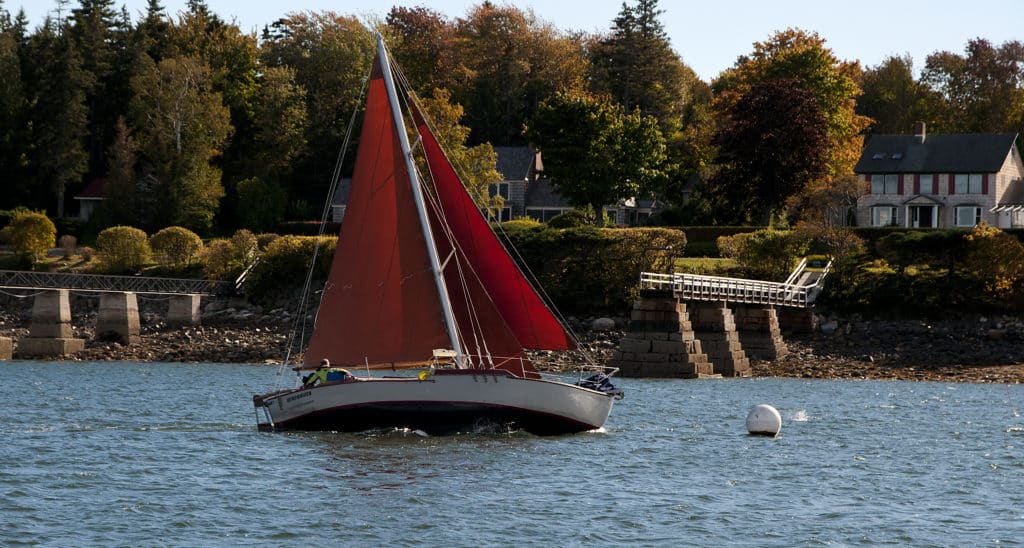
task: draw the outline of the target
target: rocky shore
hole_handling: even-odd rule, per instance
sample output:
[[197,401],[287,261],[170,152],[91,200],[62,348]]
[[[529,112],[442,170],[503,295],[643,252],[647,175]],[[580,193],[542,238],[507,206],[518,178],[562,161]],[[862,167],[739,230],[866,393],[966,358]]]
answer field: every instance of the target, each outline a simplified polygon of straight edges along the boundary
[[[930,322],[918,320],[886,321],[822,318],[821,329],[812,334],[785,333],[790,355],[774,362],[752,361],[753,374],[760,377],[926,380],[930,381],[1024,383],[1024,319],[1001,317]],[[219,302],[205,308],[200,326],[170,329],[162,320],[164,315],[149,309],[154,306],[141,303],[141,344],[129,346],[93,340],[95,309],[73,314],[75,335],[86,340],[85,350],[72,359],[80,361],[148,361],[280,364],[288,352],[293,317],[283,308],[264,313]],[[590,318],[572,322],[582,341],[582,349],[567,353],[537,353],[532,356],[541,368],[562,369],[583,361],[588,357],[602,364],[617,347],[621,329],[592,330]],[[0,313],[0,335],[16,340],[27,335],[30,311],[13,306]],[[620,329],[626,322],[618,318],[615,323]]]

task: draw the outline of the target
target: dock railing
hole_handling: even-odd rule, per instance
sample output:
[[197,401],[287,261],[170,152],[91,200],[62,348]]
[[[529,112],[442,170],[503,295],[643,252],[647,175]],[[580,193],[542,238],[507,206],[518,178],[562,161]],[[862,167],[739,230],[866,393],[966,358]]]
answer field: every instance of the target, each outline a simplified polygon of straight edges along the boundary
[[[804,259],[785,282],[774,282],[736,278],[688,274],[665,274],[642,272],[640,281],[642,289],[671,289],[677,297],[694,300],[734,302],[748,304],[784,306],[804,308],[812,306],[831,267],[831,261],[820,272],[807,270],[807,263]],[[797,283],[801,279],[806,279],[805,283]]]

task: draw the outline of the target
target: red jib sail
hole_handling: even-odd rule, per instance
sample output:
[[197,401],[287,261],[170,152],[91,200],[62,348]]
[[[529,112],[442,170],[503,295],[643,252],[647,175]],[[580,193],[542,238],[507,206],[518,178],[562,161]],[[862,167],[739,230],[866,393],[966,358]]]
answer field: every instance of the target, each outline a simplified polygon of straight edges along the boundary
[[456,174],[419,111],[413,105],[413,113],[433,179],[435,191],[444,210],[447,224],[461,249],[490,299],[521,345],[526,348],[552,350],[575,349],[576,344],[546,306],[494,234]]
[[329,278],[324,288],[316,323],[304,360],[307,368],[327,357],[333,364],[346,365],[374,363],[427,361],[435,348],[451,348],[424,238],[411,189],[410,177],[405,164],[379,61],[375,61],[369,85],[366,109],[345,217],[333,258]]

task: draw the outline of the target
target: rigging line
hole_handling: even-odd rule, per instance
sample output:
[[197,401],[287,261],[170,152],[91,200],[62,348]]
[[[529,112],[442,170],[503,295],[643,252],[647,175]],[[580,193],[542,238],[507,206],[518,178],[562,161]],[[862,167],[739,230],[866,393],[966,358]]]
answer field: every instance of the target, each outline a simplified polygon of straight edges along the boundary
[[338,154],[321,217],[321,221],[310,263],[296,309],[296,314],[289,332],[286,349],[286,355],[278,371],[278,385],[280,386],[286,366],[291,362],[296,345],[306,340],[307,317],[310,306],[312,280],[329,214],[333,204],[333,200],[339,184],[341,171],[348,151],[357,117],[359,107],[366,95],[373,67],[372,62],[363,76],[360,92],[351,116],[342,145]]
[[[462,298],[468,315],[470,334],[463,333],[456,324],[455,328],[456,334],[462,342],[468,346],[467,336],[472,335],[474,346],[479,357],[486,351],[486,340],[482,336],[482,328],[474,306],[470,298],[469,288],[462,270],[462,261],[458,260],[458,255],[461,249],[452,232],[445,213],[434,190],[426,185],[426,178],[419,172],[421,184],[426,201],[433,212],[443,235],[451,247],[452,251],[448,258],[456,257],[455,263],[462,293]],[[427,162],[426,167],[430,176],[430,181],[433,181],[433,174],[430,170],[429,162]],[[482,348],[479,340],[485,340]]]

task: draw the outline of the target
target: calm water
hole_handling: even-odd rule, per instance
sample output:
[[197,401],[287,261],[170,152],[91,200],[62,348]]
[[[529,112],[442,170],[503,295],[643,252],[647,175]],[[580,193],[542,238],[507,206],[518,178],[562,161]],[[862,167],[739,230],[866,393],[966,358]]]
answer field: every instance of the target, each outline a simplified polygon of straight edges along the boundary
[[[360,545],[780,545],[1022,545],[1024,541],[1024,415],[1024,386],[893,382],[756,379],[700,381],[618,381],[627,391],[603,432],[553,438],[514,434],[425,438],[410,434],[260,434],[255,431],[250,395],[274,384],[274,366],[0,362],[0,545],[306,545],[312,542]],[[746,412],[756,403],[773,404],[783,414],[783,435],[772,440],[745,435]]]

